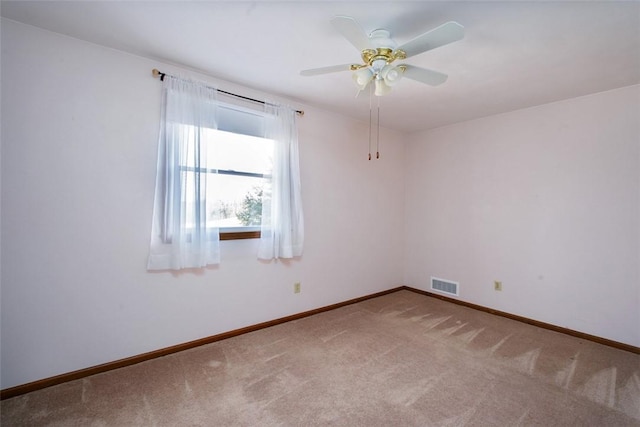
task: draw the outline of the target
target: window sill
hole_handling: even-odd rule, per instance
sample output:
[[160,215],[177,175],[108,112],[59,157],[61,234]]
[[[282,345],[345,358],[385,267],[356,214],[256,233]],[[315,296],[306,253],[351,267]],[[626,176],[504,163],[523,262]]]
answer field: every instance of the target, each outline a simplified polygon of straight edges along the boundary
[[260,238],[262,232],[258,231],[243,231],[241,232],[220,232],[220,240],[229,240],[250,239],[255,239]]

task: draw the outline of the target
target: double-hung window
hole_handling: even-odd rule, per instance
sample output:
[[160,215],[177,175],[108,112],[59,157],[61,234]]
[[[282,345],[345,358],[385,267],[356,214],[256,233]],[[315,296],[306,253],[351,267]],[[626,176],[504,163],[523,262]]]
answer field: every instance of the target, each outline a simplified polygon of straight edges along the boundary
[[196,177],[200,177],[200,185],[205,189],[207,226],[219,228],[220,240],[224,240],[260,237],[262,210],[262,199],[270,181],[273,161],[273,141],[265,137],[265,129],[269,118],[265,113],[233,105],[220,103],[218,107],[218,118],[217,129],[206,128],[202,131],[200,149],[207,156],[206,169],[200,169],[198,174],[190,173],[197,167],[192,160],[198,158],[188,154],[179,166],[186,186],[183,199],[187,207],[194,206]]

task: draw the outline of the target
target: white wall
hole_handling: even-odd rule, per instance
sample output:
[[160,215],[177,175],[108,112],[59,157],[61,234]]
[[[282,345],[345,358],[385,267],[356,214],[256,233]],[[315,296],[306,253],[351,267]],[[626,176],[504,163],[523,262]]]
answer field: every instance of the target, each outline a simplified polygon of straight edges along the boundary
[[[402,135],[384,130],[381,161],[367,161],[367,125],[300,104],[307,114],[298,120],[306,238],[305,253],[299,261],[263,263],[256,259],[256,240],[222,242],[222,261],[219,267],[181,273],[150,273],[145,270],[150,235],[161,83],[150,76],[153,67],[215,83],[212,79],[167,65],[39,30],[2,19],[2,138],[1,389],[104,363],[385,290],[401,284],[403,251],[404,147]],[[220,88],[259,98],[266,95],[219,81]],[[302,281],[302,293],[293,295],[293,282]]]
[[[406,211],[405,284],[428,291],[430,275],[461,282],[459,299],[579,331],[638,346],[640,339],[640,85],[472,121],[413,135],[406,149]],[[493,291],[493,280],[503,281],[503,292]]]

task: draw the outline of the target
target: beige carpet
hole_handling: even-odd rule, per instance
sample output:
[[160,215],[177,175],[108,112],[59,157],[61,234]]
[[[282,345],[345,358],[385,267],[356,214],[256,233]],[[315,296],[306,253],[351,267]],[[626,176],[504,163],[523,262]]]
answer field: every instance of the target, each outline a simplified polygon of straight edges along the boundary
[[2,401],[1,426],[467,426],[640,426],[640,356],[456,305],[408,291],[399,292],[158,359]]

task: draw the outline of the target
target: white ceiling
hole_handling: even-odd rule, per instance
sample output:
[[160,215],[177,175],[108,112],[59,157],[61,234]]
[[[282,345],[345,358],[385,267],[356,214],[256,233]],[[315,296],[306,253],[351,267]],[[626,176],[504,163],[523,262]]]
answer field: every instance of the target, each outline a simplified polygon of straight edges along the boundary
[[283,2],[261,1],[196,2],[152,1],[1,1],[0,10],[3,17],[150,58],[182,65],[228,81],[365,120],[369,117],[369,96],[355,97],[357,91],[347,71],[323,76],[305,77],[299,75],[299,70],[359,61],[359,52],[336,32],[329,21],[335,14],[355,17],[366,31],[386,28],[399,45],[449,20],[455,20],[466,27],[464,40],[407,59],[407,63],[437,70],[449,75],[448,81],[441,86],[431,87],[406,79],[399,82],[390,95],[381,98],[381,122],[383,126],[409,132],[417,131],[475,118],[640,83],[640,2],[570,2],[566,1],[504,2],[433,2],[295,1]]

